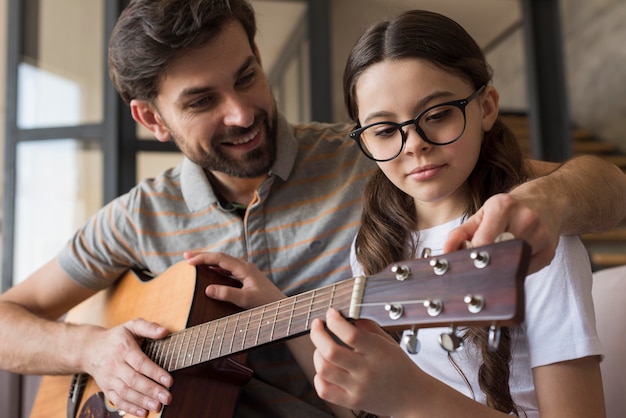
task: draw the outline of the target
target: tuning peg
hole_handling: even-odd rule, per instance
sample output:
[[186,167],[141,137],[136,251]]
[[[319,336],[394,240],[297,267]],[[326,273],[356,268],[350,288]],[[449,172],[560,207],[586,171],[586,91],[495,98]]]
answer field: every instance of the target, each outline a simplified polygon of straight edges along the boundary
[[456,327],[450,327],[448,331],[441,334],[438,339],[440,346],[444,349],[449,352],[457,352],[463,349],[464,345],[464,341],[456,332]]
[[490,260],[490,254],[486,251],[473,251],[470,253],[470,257],[474,262],[475,267],[481,269],[485,267],[489,264]]
[[406,330],[403,335],[402,342],[406,351],[410,354],[417,354],[420,350],[420,343],[418,337],[417,339],[417,335],[418,329],[413,329],[411,330]]
[[448,261],[444,259],[439,258],[435,258],[430,260],[430,266],[433,267],[433,270],[436,275],[442,275],[446,273],[448,269],[449,265]]
[[488,349],[493,352],[497,351],[499,345],[501,334],[501,328],[495,325],[491,325],[489,329],[488,342]]
[[396,274],[395,275],[396,280],[401,281],[403,281],[407,279],[410,275],[410,268],[406,266],[404,266],[394,265],[391,269],[391,271]]
[[427,247],[423,249],[421,253],[421,257],[419,258],[429,258],[431,256],[432,250],[429,248]]
[[433,300],[424,300],[423,305],[427,308],[427,312],[429,316],[434,317],[438,316],[442,311],[443,309],[443,303],[440,299],[437,299]]
[[464,301],[468,306],[468,308],[469,312],[474,313],[479,313],[484,308],[485,304],[485,300],[483,296],[477,295],[466,295],[464,299]]
[[399,304],[386,304],[385,306],[385,310],[388,311],[389,318],[393,320],[398,320],[396,319],[402,318],[401,317],[403,313],[403,306]]

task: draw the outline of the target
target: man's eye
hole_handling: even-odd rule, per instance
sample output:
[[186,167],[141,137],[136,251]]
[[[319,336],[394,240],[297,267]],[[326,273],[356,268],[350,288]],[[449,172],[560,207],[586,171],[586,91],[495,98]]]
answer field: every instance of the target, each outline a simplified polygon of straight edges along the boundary
[[241,76],[236,84],[240,87],[246,87],[252,84],[256,78],[256,72],[252,71],[250,72],[245,74]]
[[195,101],[191,102],[189,106],[192,108],[200,108],[208,106],[211,102],[211,98],[209,97],[203,97]]

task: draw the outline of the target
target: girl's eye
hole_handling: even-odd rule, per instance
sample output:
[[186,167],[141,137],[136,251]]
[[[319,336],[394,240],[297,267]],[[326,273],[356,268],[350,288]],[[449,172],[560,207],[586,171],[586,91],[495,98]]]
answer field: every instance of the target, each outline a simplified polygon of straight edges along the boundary
[[439,108],[425,116],[426,123],[427,122],[441,122],[445,120],[450,114],[452,110],[453,109],[446,107],[442,107],[444,108]]
[[397,129],[393,126],[389,125],[385,125],[378,127],[374,132],[376,137],[380,137],[383,138],[387,137],[392,136],[396,133]]

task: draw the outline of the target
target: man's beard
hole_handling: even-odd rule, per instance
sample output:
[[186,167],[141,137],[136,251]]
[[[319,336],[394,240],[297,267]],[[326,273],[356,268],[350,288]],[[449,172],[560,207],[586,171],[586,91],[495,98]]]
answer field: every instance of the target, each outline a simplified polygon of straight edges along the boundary
[[[260,128],[265,133],[265,141],[257,148],[236,158],[222,151],[221,138],[233,136],[242,137],[259,128],[259,123],[255,123],[249,128],[231,128],[224,135],[214,138],[212,142],[211,153],[204,153],[201,155],[187,155],[188,158],[208,171],[216,171],[221,172],[230,176],[241,178],[256,178],[267,174],[275,162],[276,156],[277,128],[277,117],[275,112],[273,120],[269,123],[267,113],[261,116],[257,116],[254,120],[262,120]],[[174,140],[178,145],[178,140]]]

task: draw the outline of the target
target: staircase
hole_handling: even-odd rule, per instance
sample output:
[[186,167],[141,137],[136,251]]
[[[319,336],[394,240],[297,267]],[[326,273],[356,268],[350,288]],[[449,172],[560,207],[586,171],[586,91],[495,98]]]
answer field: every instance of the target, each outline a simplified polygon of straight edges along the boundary
[[[613,230],[602,233],[586,234],[581,237],[589,253],[592,265],[594,270],[622,265],[626,265],[626,220]],[[616,145],[596,139],[591,133],[583,129],[572,128],[573,151],[574,155],[595,155],[621,168],[626,172],[626,154],[619,149]],[[511,114],[503,113],[501,118],[513,131],[520,142],[522,149],[527,156],[531,157],[530,129],[527,115],[521,114]]]

